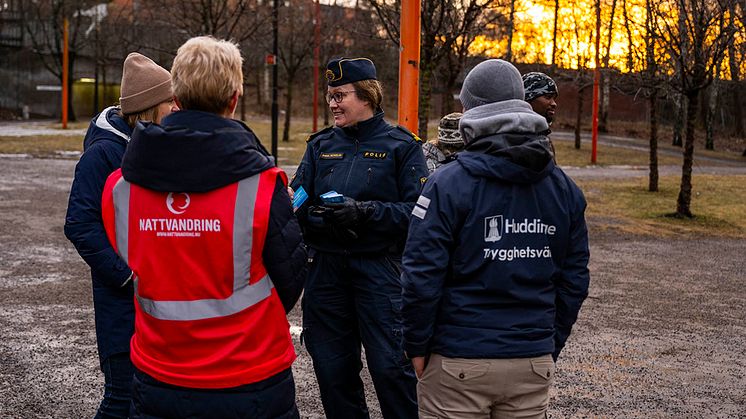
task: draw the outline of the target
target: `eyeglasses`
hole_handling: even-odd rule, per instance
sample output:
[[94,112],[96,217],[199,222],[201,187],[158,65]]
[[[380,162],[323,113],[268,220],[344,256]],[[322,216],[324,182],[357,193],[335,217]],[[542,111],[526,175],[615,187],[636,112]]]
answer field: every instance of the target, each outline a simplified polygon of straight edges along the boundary
[[347,94],[356,92],[354,91],[356,90],[350,90],[346,91],[338,91],[334,93],[327,92],[325,97],[327,103],[331,103],[332,99],[336,103],[340,103],[346,98]]

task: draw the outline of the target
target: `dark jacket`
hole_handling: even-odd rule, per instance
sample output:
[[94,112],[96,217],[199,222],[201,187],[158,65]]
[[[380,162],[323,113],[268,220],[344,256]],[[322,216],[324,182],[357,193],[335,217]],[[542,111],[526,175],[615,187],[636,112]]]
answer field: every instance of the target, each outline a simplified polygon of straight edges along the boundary
[[68,205],[64,228],[65,235],[73,244],[80,255],[91,269],[96,332],[100,362],[114,354],[129,352],[129,344],[134,328],[133,288],[131,282],[125,283],[132,272],[109,244],[102,221],[101,208],[102,191],[107,177],[120,166],[131,132],[129,126],[118,114],[118,108],[110,107],[93,118],[84,139],[83,153],[76,167]]
[[[272,158],[251,130],[241,122],[224,118],[211,113],[185,110],[170,114],[161,121],[162,125],[150,124],[137,124],[122,164],[122,174],[127,181],[152,190],[163,192],[204,192],[219,188],[257,174],[274,166]],[[278,176],[270,206],[269,225],[263,252],[263,261],[286,311],[290,311],[300,296],[307,271],[306,260],[307,256],[298,223],[293,213],[286,187]]]
[[[496,107],[483,114],[466,112],[460,123],[469,145],[455,161],[440,168],[427,182],[415,208],[403,259],[403,308],[405,349],[411,357],[434,353],[449,357],[476,358],[521,358],[552,354],[556,358],[564,345],[587,293],[589,283],[587,230],[584,218],[586,203],[581,190],[554,163],[546,138],[537,134],[541,125],[520,104],[517,109]],[[485,121],[487,126],[474,127]],[[489,121],[494,113],[501,115]]]
[[[410,214],[428,173],[419,139],[405,129],[389,125],[383,118],[383,111],[351,128],[330,127],[310,137],[304,157],[293,178],[291,185],[296,191],[302,185],[309,197],[296,213],[304,228],[304,238],[309,246],[318,250],[344,254],[376,253],[386,251],[399,254],[402,249],[409,223]],[[370,216],[348,230],[339,230],[335,226],[320,219],[309,217],[308,207],[322,204],[319,195],[333,190],[357,201],[364,201],[372,210]]]

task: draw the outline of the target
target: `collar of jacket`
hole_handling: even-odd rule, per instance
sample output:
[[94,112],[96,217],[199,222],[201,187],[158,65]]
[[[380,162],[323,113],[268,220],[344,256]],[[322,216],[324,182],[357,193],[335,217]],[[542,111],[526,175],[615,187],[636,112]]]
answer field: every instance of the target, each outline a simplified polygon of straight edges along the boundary
[[384,112],[380,110],[370,118],[364,121],[359,122],[353,126],[341,128],[335,127],[335,129],[343,132],[346,137],[362,140],[374,134],[380,130],[382,126],[388,126],[384,119]]
[[542,172],[546,170],[549,165],[553,160],[553,156],[547,137],[535,134],[507,133],[502,133],[478,138],[473,140],[467,145],[465,150],[470,152],[483,154],[505,159],[517,165],[535,172]]
[[459,128],[466,144],[479,138],[497,134],[508,133],[537,134],[549,128],[545,118],[535,113],[527,102],[520,100],[508,100],[484,105],[467,110],[463,115],[460,121]]
[[123,177],[128,181],[156,191],[203,192],[215,189],[254,175],[274,166],[272,159],[253,132],[243,123],[206,112],[185,110],[170,114],[161,121],[162,125],[137,123],[122,163]]
[[127,123],[119,114],[119,107],[112,106],[105,109],[99,114],[94,117],[91,122],[91,126],[84,140],[84,150],[88,148],[93,143],[100,140],[114,140],[126,146],[130,140],[130,136],[132,131]]

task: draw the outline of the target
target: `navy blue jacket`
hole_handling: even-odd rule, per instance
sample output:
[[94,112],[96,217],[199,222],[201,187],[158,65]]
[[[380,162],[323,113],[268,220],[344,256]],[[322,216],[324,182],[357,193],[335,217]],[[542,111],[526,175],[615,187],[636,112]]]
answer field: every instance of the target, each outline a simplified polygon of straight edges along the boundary
[[[213,114],[199,111],[182,110],[168,115],[161,121],[161,125],[138,123],[122,163],[122,174],[127,181],[155,191],[166,192],[204,192],[219,188],[257,174],[274,166],[272,159],[253,132],[243,123]],[[268,231],[263,252],[263,262],[286,311],[290,311],[300,296],[307,271],[307,256],[299,225],[293,213],[287,190],[282,180],[278,177],[270,206]]]
[[[410,214],[428,173],[421,147],[417,138],[407,130],[389,125],[383,118],[383,111],[351,128],[330,127],[310,137],[304,157],[290,184],[295,191],[302,185],[310,198],[295,212],[304,228],[304,238],[309,246],[318,250],[344,254],[376,253],[382,251],[401,252],[409,223]],[[365,201],[374,207],[373,215],[351,229],[355,234],[337,230],[335,226],[324,223],[323,219],[309,217],[308,207],[321,204],[319,195],[332,190],[358,201]]]
[[133,288],[131,282],[125,283],[132,272],[109,244],[102,221],[101,208],[102,191],[107,177],[120,166],[131,132],[127,124],[118,114],[118,108],[110,107],[92,119],[84,140],[83,152],[76,167],[68,205],[64,228],[65,235],[73,244],[80,255],[91,268],[96,331],[99,356],[101,363],[112,354],[129,352],[129,343],[134,330]]
[[403,257],[403,293],[404,347],[409,356],[422,356],[433,352],[448,357],[477,358],[521,358],[552,354],[556,358],[566,341],[588,289],[589,277],[587,266],[589,258],[587,230],[584,218],[585,200],[579,188],[554,164],[544,137],[509,134],[497,134],[476,139],[452,162],[435,171],[427,182],[414,210],[407,243]]

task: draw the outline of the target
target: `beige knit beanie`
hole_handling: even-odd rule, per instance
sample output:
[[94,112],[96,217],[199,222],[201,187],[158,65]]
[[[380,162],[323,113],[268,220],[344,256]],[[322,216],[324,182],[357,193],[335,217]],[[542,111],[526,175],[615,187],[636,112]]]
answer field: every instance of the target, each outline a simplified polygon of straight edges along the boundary
[[141,112],[163,102],[170,100],[173,96],[170,73],[149,58],[134,52],[128,55],[124,62],[121,86],[120,106],[123,114],[132,114]]

